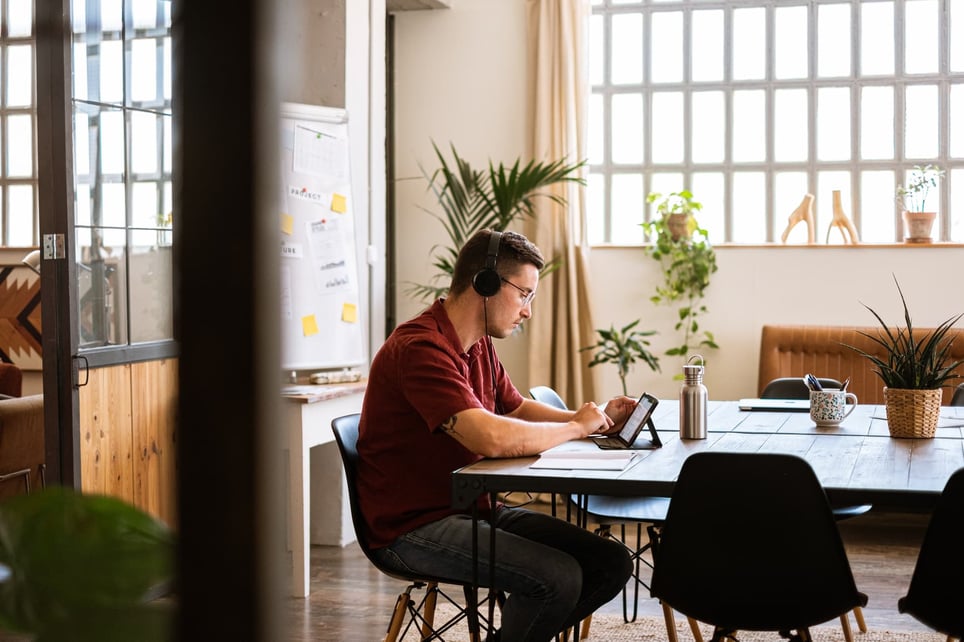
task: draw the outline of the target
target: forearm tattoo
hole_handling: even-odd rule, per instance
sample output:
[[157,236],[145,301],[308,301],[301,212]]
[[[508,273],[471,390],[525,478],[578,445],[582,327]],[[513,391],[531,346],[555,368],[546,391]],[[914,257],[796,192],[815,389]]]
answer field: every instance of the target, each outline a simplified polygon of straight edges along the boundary
[[442,430],[452,436],[461,440],[461,437],[457,431],[456,428],[457,417],[453,415],[443,422],[441,426]]

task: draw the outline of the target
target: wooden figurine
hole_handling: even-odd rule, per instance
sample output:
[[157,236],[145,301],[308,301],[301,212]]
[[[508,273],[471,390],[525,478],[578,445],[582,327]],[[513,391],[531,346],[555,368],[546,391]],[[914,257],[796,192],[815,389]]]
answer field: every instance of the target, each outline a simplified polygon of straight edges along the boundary
[[814,195],[807,193],[799,205],[790,215],[786,229],[782,232],[782,242],[786,243],[789,234],[792,228],[800,221],[804,221],[807,226],[808,238],[807,243],[812,244],[815,242],[815,226],[813,212],[813,207]]
[[831,231],[834,227],[838,227],[845,243],[854,244],[859,243],[858,233],[852,222],[844,212],[841,203],[841,194],[840,190],[833,190],[833,218],[828,228],[826,243],[829,243],[829,239]]

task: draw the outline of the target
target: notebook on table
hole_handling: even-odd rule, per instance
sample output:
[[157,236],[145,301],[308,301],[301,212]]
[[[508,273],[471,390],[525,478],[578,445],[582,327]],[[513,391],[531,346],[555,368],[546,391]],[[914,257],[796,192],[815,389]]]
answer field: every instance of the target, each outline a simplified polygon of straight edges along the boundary
[[810,406],[810,399],[789,399],[767,398],[744,398],[739,400],[739,406],[741,410],[750,411],[771,411],[794,412],[809,412]]

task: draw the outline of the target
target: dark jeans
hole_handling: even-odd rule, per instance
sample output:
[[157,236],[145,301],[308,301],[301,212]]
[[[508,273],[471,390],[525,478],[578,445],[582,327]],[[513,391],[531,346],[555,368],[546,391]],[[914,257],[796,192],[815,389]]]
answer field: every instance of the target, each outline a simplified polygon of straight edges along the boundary
[[[501,612],[501,642],[544,642],[583,619],[617,595],[629,579],[632,569],[628,553],[621,544],[549,515],[518,508],[503,507],[495,514],[496,540],[496,561],[495,580],[497,588],[509,594]],[[457,582],[471,583],[473,575],[472,544],[472,520],[470,516],[456,515],[423,526],[398,538],[392,545],[374,552],[383,563],[406,573],[445,577]],[[489,583],[489,561],[490,523],[480,520],[478,533],[479,549],[479,584],[485,588]]]

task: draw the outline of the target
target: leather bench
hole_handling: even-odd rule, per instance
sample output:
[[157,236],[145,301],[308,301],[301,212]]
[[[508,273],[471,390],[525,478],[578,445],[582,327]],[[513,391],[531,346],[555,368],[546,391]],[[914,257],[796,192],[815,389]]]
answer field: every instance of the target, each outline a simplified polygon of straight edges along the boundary
[[[761,336],[758,387],[759,394],[768,381],[780,377],[793,377],[811,373],[818,377],[828,377],[842,381],[851,378],[848,390],[856,395],[861,403],[884,404],[883,383],[871,361],[847,346],[854,346],[876,356],[885,357],[883,348],[867,337],[860,335],[861,330],[873,336],[884,330],[878,326],[763,325]],[[946,335],[953,341],[950,352],[952,361],[964,359],[964,330],[954,327]],[[963,380],[953,379],[943,391],[943,404],[947,404],[953,395],[955,385]],[[914,335],[922,337],[934,328],[915,328]]]

